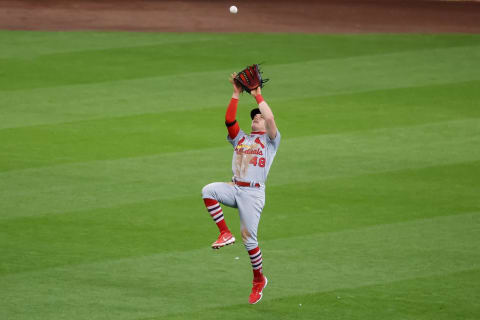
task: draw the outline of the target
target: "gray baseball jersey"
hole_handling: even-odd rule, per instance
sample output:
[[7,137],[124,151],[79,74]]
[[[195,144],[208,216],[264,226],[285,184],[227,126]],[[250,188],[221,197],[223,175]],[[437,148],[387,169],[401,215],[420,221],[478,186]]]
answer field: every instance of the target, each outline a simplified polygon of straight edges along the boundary
[[259,220],[265,204],[265,183],[267,176],[280,142],[280,133],[278,130],[275,139],[270,139],[266,133],[262,133],[252,132],[249,136],[241,130],[234,139],[227,138],[234,147],[234,151],[232,163],[232,169],[234,174],[234,178],[238,181],[259,183],[262,187],[240,187],[231,183],[217,182],[206,185],[202,190],[202,194],[203,198],[215,199],[221,203],[230,207],[238,208],[241,226],[242,240],[247,250],[252,250],[258,246],[257,235]]
[[232,168],[234,179],[238,181],[258,183],[264,186],[272,163],[278,149],[281,137],[280,133],[277,129],[277,136],[271,140],[267,133],[263,132],[252,132],[251,134],[247,134],[241,129],[234,139],[232,139],[227,135],[227,140],[233,145],[234,149],[232,164]]

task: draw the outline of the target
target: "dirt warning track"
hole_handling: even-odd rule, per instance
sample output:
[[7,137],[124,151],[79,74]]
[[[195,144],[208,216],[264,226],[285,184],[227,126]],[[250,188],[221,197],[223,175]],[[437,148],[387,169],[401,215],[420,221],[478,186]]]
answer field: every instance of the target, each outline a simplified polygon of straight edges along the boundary
[[[416,32],[425,33],[443,32],[464,33],[480,33],[480,1],[370,0],[299,0],[295,1],[263,0],[214,1],[196,0],[181,1],[165,0],[161,1],[145,0],[132,1],[122,0],[76,0],[0,0],[0,29],[19,30],[112,30],[178,32],[297,32],[320,33],[363,33],[367,32],[390,33]],[[231,14],[228,9],[233,3],[239,7],[239,14]]]

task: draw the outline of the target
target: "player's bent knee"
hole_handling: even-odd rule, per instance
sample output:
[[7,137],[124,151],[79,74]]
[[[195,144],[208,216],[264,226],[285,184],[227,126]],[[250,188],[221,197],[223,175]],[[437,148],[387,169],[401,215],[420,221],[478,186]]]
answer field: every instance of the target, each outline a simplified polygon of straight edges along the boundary
[[213,184],[208,184],[202,188],[202,198],[208,198],[215,199],[215,191],[213,187]]

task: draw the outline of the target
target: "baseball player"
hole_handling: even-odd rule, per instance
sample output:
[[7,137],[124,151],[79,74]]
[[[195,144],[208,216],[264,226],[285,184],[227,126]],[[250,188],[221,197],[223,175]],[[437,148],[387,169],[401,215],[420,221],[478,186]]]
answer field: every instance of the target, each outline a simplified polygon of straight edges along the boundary
[[267,280],[262,271],[262,254],[257,242],[257,231],[261,213],[265,203],[265,184],[269,170],[273,161],[279,145],[281,137],[276,125],[272,111],[261,95],[261,87],[256,88],[249,93],[256,99],[259,107],[251,110],[251,133],[248,134],[241,130],[236,119],[236,115],[239,96],[243,89],[235,80],[236,72],[231,77],[230,81],[233,85],[233,94],[226,112],[226,124],[228,132],[227,140],[231,143],[234,149],[232,163],[233,177],[231,182],[217,182],[206,185],[202,191],[203,200],[209,213],[219,228],[220,234],[217,240],[211,245],[213,249],[218,249],[235,242],[235,238],[227,226],[220,204],[238,209],[241,225],[241,234],[244,245],[249,254],[253,271],[253,285],[249,300],[249,304],[256,304],[262,298],[263,290],[267,284]]

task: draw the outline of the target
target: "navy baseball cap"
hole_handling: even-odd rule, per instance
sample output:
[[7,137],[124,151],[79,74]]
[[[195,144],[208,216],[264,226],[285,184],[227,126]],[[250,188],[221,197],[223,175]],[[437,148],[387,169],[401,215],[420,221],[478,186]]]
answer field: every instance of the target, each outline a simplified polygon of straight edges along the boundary
[[259,108],[255,108],[251,110],[250,114],[252,121],[253,119],[254,118],[256,114],[261,114],[260,110]]

